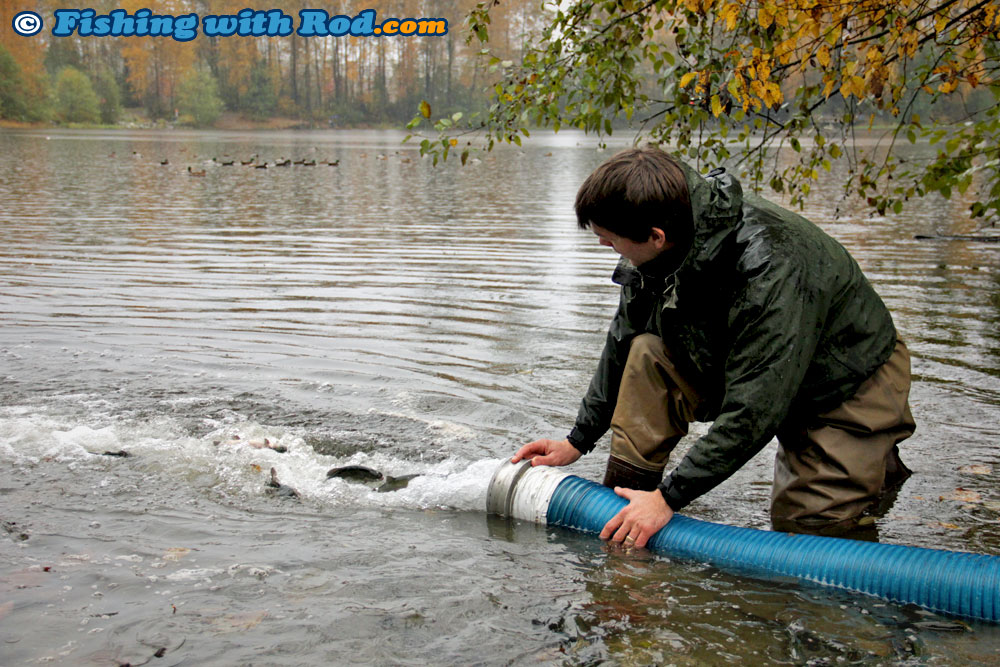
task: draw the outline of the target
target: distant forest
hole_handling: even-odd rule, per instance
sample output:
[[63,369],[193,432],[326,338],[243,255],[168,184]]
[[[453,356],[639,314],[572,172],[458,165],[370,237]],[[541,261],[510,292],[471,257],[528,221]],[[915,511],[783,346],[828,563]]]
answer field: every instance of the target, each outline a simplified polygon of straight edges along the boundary
[[[304,126],[402,125],[413,117],[422,101],[427,100],[436,115],[484,108],[490,83],[486,59],[479,56],[477,42],[467,46],[465,17],[478,0],[402,0],[311,2],[307,0],[273,0],[254,9],[279,9],[296,19],[300,9],[322,8],[332,15],[356,16],[365,9],[376,9],[379,22],[391,18],[444,18],[449,22],[447,36],[340,37],[211,37],[201,34],[186,43],[167,37],[53,37],[51,31],[54,10],[68,7],[66,3],[47,0],[29,5],[21,0],[0,0],[0,111],[0,118],[13,121],[111,125],[130,120],[124,109],[141,109],[144,122],[167,122],[209,127],[227,111],[261,123],[273,118],[294,119]],[[538,0],[505,0],[492,12],[490,55],[515,62],[546,18]],[[161,15],[234,15],[251,5],[245,0],[98,0],[77,6],[91,8],[99,15],[121,8],[132,14],[143,7]],[[12,16],[26,9],[41,14],[46,27],[36,36],[22,37],[9,28]]]

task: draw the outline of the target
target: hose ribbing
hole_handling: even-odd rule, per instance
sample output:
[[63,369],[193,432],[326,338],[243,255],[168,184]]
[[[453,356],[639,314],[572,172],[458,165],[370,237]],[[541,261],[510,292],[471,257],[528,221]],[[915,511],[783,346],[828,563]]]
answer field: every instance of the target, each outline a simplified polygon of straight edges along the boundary
[[[697,560],[719,567],[755,574],[780,575],[875,596],[899,603],[910,603],[941,613],[993,622],[1000,622],[1000,557],[962,552],[767,531],[716,524],[677,515],[648,542],[647,547],[673,557]],[[549,500],[546,523],[597,534],[609,520],[629,503],[608,488],[594,482],[570,475],[559,483]]]

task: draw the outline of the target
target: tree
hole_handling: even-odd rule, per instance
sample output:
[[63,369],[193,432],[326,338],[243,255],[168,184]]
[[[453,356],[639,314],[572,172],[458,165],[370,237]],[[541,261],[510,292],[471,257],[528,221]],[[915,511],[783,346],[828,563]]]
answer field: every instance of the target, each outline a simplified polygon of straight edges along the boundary
[[[0,0],[0,18],[5,22],[0,28],[0,51],[6,52],[4,70],[0,75],[0,87],[7,91],[8,101],[12,103],[15,97],[17,109],[14,116],[17,120],[30,121],[47,120],[51,114],[50,80],[44,66],[45,50],[38,47],[38,38],[24,38],[10,28],[12,17],[22,10],[33,8],[31,4],[20,0]],[[16,73],[16,80],[7,77],[8,73]],[[11,65],[10,58],[15,65]]]
[[23,120],[27,114],[28,108],[23,93],[23,82],[20,68],[13,56],[0,44],[0,118]]
[[107,68],[103,68],[98,73],[94,82],[94,89],[99,99],[99,103],[101,122],[105,124],[116,124],[121,111],[121,98],[119,86],[112,72]]
[[[736,169],[756,190],[766,184],[801,205],[819,174],[840,159],[849,163],[845,193],[860,196],[875,212],[901,211],[907,200],[936,192],[946,197],[977,185],[970,215],[1000,217],[1000,7],[995,0],[797,0],[571,0],[553,5],[540,39],[516,61],[490,57],[497,74],[490,108],[482,124],[486,131],[483,147],[489,151],[498,141],[519,143],[531,126],[579,128],[604,137],[626,122],[639,130],[636,137],[660,143],[706,170],[723,164]],[[490,30],[497,0],[484,0],[469,16],[469,39],[492,49]],[[439,136],[423,139],[421,151],[445,158],[460,132],[448,117],[434,123]],[[923,139],[935,147],[936,156],[912,160],[897,150],[901,142],[917,143]],[[768,157],[781,146],[791,146],[798,158],[785,167]],[[856,140],[860,131],[879,138],[873,147]],[[430,109],[423,105],[411,128],[430,118]]]
[[250,78],[248,90],[245,97],[244,108],[250,117],[257,120],[265,119],[275,112],[277,105],[277,93],[273,75],[265,60],[259,59],[250,69]]
[[[173,118],[177,109],[177,87],[181,76],[189,70],[196,61],[198,40],[183,42],[163,37],[119,37],[120,53],[126,73],[125,81],[153,118]],[[170,0],[121,0],[118,6],[132,16],[141,9],[148,9],[157,15],[176,15],[196,11],[195,3]]]
[[55,91],[56,95],[56,114],[61,121],[71,123],[97,123],[100,118],[100,109],[98,97],[94,90],[90,80],[85,74],[72,67],[66,67],[59,72],[56,79]]
[[195,125],[202,126],[212,125],[222,113],[223,103],[219,95],[216,80],[209,71],[202,69],[192,69],[182,78],[178,88],[178,108],[181,115],[190,117]]

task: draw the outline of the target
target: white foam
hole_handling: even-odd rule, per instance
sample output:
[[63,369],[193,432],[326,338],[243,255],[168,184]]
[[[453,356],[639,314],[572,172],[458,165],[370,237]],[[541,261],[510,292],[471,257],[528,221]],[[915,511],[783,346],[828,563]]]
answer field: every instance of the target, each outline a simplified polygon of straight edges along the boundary
[[[37,464],[43,460],[74,465],[81,461],[98,461],[94,454],[123,450],[134,456],[143,469],[169,475],[198,487],[218,487],[226,494],[247,497],[263,495],[273,467],[280,482],[295,488],[305,503],[415,509],[443,508],[476,511],[485,507],[486,486],[501,459],[471,460],[455,458],[432,462],[406,460],[383,452],[357,453],[345,458],[319,454],[305,442],[306,432],[296,427],[274,427],[249,420],[235,413],[204,424],[213,429],[202,436],[192,436],[183,423],[169,415],[157,415],[143,419],[111,419],[105,414],[89,414],[85,418],[42,414],[20,406],[0,408],[0,460],[20,464]],[[364,465],[390,476],[417,475],[406,488],[381,494],[364,485],[326,478],[329,468],[348,465]],[[444,421],[433,421],[433,429],[454,436],[464,433],[465,426],[449,427]],[[94,478],[93,484],[99,485],[104,476]],[[266,441],[269,446],[253,447]],[[128,463],[119,470],[128,471]]]

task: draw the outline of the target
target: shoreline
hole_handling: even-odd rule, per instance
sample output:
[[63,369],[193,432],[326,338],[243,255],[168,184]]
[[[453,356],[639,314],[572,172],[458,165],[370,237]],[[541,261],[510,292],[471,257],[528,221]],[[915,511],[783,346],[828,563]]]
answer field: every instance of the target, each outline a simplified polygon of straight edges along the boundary
[[371,124],[343,125],[330,126],[289,117],[274,117],[261,121],[253,120],[234,112],[224,112],[214,124],[205,126],[188,125],[164,120],[151,120],[133,110],[122,115],[126,118],[114,124],[60,123],[39,121],[35,122],[0,119],[0,129],[23,129],[36,130],[59,129],[114,130],[222,130],[249,131],[290,130],[347,129],[403,129],[402,126]]

